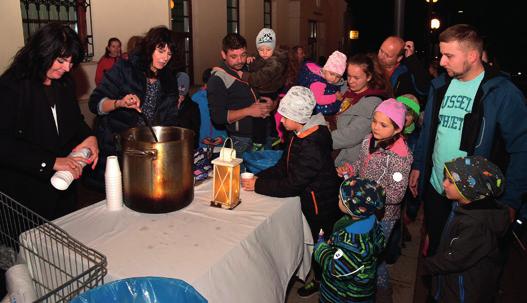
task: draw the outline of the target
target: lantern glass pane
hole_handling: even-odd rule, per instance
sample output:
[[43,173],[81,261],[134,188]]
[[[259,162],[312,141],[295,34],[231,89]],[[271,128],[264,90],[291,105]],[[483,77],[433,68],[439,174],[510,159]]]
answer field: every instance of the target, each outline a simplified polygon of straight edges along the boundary
[[224,204],[229,203],[230,181],[230,175],[231,171],[230,167],[221,166],[217,165],[214,165],[214,191],[213,195],[214,195],[213,199],[215,202],[219,202]]
[[232,201],[230,201],[235,203],[239,201],[240,189],[240,165],[238,165],[232,168]]

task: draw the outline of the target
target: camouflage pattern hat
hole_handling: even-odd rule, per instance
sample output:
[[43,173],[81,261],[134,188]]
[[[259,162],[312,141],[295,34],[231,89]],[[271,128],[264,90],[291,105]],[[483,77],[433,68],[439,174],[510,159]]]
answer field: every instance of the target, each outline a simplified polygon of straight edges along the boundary
[[378,210],[380,210],[384,207],[385,201],[385,192],[383,188],[374,181],[367,179],[363,179],[352,177],[342,182],[339,193],[341,199],[349,214],[356,217],[365,218],[373,214]]
[[303,124],[307,123],[312,115],[313,110],[316,104],[315,98],[311,90],[305,87],[299,86],[292,86],[288,91],[284,97],[281,100],[277,111],[284,117],[288,119],[292,120],[298,123]]
[[470,201],[474,201],[482,199],[486,197],[498,197],[504,190],[505,179],[503,174],[497,166],[483,157],[479,156],[469,156],[455,159],[449,162],[445,163],[445,170],[447,175],[451,177],[461,195]]

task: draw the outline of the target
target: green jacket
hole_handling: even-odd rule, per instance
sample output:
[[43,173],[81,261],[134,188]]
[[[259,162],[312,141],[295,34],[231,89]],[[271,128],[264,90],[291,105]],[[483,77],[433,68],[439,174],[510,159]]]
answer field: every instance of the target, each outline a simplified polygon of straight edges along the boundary
[[373,298],[375,293],[377,262],[377,257],[381,252],[384,246],[384,237],[381,229],[377,222],[375,215],[359,221],[353,221],[350,216],[346,215],[335,223],[334,230],[329,243],[322,243],[317,245],[314,252],[315,259],[321,266],[323,270],[320,288],[321,302],[334,302],[365,301]]

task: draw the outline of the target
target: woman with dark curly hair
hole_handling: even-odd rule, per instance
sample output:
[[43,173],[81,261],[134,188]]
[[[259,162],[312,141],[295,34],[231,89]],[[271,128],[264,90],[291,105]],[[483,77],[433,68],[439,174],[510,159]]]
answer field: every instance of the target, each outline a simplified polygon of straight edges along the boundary
[[[0,120],[0,136],[3,142],[0,152],[0,190],[47,219],[54,219],[76,209],[76,191],[75,182],[63,191],[55,189],[49,180],[56,171],[68,171],[78,180],[84,168],[80,162],[91,164],[93,169],[97,163],[99,153],[96,139],[82,116],[75,93],[74,83],[68,72],[84,58],[84,49],[77,34],[70,28],[60,24],[53,23],[44,26],[37,31],[23,48],[19,50],[10,66],[0,77],[0,106],[2,113]],[[89,159],[67,156],[73,151],[77,151],[87,147],[91,152]]]
[[140,126],[145,124],[138,113],[142,113],[150,125],[175,126],[177,122],[179,92],[173,69],[173,55],[176,51],[176,40],[173,32],[164,26],[151,28],[127,60],[120,60],[108,71],[100,84],[90,96],[89,105],[90,110],[97,115],[96,132],[101,152],[101,166],[87,179],[88,185],[104,191],[104,180],[105,160],[107,156],[117,154],[115,142],[115,135],[133,127]]

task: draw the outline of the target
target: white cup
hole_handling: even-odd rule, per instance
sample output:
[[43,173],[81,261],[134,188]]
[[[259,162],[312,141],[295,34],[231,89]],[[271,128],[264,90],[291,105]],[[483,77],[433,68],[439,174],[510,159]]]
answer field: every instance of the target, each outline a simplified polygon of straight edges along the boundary
[[61,190],[66,190],[73,181],[74,179],[73,175],[68,171],[57,171],[52,177],[50,181],[51,181],[51,183],[56,189]]
[[249,172],[243,172],[245,173],[241,173],[241,179],[252,179],[254,178],[254,174]]
[[[51,183],[56,189],[61,190],[66,190],[74,180],[74,178],[70,171],[58,171],[51,177]],[[84,148],[75,152],[71,152],[68,157],[82,157],[86,159],[90,157],[91,153],[90,149]],[[87,164],[84,162],[79,162],[83,168]]]
[[121,173],[117,156],[108,156],[107,159],[106,166],[105,175],[111,175],[118,174],[120,175]]

